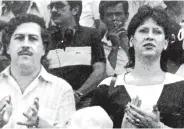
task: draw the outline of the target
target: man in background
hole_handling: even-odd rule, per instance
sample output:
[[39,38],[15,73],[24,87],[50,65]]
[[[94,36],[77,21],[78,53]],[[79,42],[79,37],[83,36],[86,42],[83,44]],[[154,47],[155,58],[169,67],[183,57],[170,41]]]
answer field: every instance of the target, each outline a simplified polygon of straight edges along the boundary
[[72,86],[75,91],[75,96],[77,104],[81,97],[85,96],[93,90],[99,83],[104,77],[105,73],[105,59],[103,47],[101,41],[100,35],[96,29],[92,28],[84,27],[80,26],[79,21],[80,16],[82,11],[82,1],[71,1],[53,0],[50,5],[51,11],[51,18],[54,24],[54,25],[49,28],[50,32],[52,33],[53,45],[52,49],[47,56],[50,61],[50,72],[68,81]]

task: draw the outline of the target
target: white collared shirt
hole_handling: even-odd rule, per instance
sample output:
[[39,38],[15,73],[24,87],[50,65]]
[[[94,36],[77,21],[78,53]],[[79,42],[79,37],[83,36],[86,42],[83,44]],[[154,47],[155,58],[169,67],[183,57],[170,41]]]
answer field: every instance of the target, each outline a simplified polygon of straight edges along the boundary
[[123,67],[127,64],[128,60],[128,57],[124,50],[120,47],[119,48],[117,56],[117,61],[115,69],[113,69],[108,59],[108,57],[110,53],[112,48],[112,44],[110,40],[107,40],[106,33],[103,38],[102,41],[104,43],[103,45],[106,58],[106,74],[107,76],[111,76],[115,73],[117,74],[121,74],[126,72],[126,69]]
[[54,125],[58,127],[63,127],[65,123],[68,119],[75,111],[75,103],[74,98],[73,91],[71,87],[67,82],[62,79],[57,77],[50,74],[45,70],[43,65],[39,74],[26,89],[22,95],[20,88],[17,83],[14,79],[10,74],[10,67],[6,68],[0,75],[0,100],[6,96],[10,95],[11,97],[12,104],[13,108],[13,112],[7,125],[3,126],[6,128],[27,128],[26,126],[16,125],[17,121],[22,121],[26,120],[22,113],[27,111],[28,107],[32,105],[35,97],[39,97],[39,109],[38,116],[48,122],[49,124]]

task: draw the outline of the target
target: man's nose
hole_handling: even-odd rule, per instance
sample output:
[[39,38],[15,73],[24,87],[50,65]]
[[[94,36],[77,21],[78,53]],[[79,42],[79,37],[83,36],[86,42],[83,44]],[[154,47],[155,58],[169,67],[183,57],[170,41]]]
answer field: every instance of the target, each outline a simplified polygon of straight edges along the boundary
[[117,15],[116,14],[112,14],[112,18],[113,20],[117,20]]
[[28,46],[22,46],[22,50],[27,51],[28,51],[30,47]]
[[27,46],[25,47],[30,46],[30,42],[28,37],[26,37],[23,41],[22,46]]
[[51,10],[53,12],[57,12],[57,10],[54,6]]

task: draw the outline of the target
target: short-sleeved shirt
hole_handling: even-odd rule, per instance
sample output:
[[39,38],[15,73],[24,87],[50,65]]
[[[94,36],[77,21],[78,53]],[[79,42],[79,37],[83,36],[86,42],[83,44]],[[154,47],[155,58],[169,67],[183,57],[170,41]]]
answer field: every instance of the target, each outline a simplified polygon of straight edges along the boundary
[[100,0],[82,0],[82,12],[80,18],[80,22],[79,20],[80,25],[84,26],[89,27],[95,28],[95,20],[99,20],[100,19],[99,12],[99,6]]
[[[47,57],[50,61],[50,72],[53,74],[63,78],[69,82],[75,90],[79,88],[87,79],[93,71],[93,64],[97,63],[98,62],[106,62],[103,46],[101,42],[101,38],[99,33],[96,29],[87,27],[79,26],[75,29],[75,34],[71,37],[71,41],[67,42],[65,50],[60,48],[55,47],[54,49],[49,52]],[[53,45],[53,46],[57,44],[59,42],[54,40]]]
[[75,103],[74,98],[73,91],[70,85],[64,80],[50,74],[42,67],[40,72],[38,76],[33,80],[23,93],[21,91],[16,81],[10,74],[10,67],[9,67],[0,73],[0,84],[1,88],[0,93],[0,100],[5,97],[10,95],[13,108],[13,112],[8,123],[3,127],[12,128],[25,128],[25,126],[17,125],[18,120],[19,121],[23,122],[27,119],[23,116],[23,112],[26,112],[31,105],[33,104],[35,97],[39,97],[39,107],[38,116],[46,121],[51,125],[59,127],[63,127],[69,118],[75,111]]
[[119,75],[119,74],[126,73],[126,71],[127,71],[125,67],[128,61],[128,57],[124,50],[120,47],[119,47],[117,55],[117,60],[115,69],[114,70],[110,63],[108,59],[108,57],[110,53],[112,48],[112,44],[110,40],[107,40],[107,36],[105,35],[108,33],[106,33],[103,38],[102,40],[105,53],[106,59],[106,75],[109,76],[113,76],[115,73]]

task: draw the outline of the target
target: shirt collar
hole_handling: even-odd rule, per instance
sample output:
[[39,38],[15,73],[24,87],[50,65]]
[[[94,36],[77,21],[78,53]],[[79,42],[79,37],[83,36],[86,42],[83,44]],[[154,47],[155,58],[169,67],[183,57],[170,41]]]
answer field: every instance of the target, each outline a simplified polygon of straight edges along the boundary
[[112,44],[110,40],[107,40],[107,31],[104,35],[103,39],[102,37],[102,42],[106,45],[108,46],[112,46]]
[[[47,72],[43,66],[41,66],[41,69],[39,75],[34,79],[39,79],[40,81],[44,81],[48,82],[53,83],[54,79],[51,78],[53,78],[50,73]],[[11,76],[10,73],[10,66],[8,66],[5,70],[0,73],[0,77],[3,78],[7,78]]]

